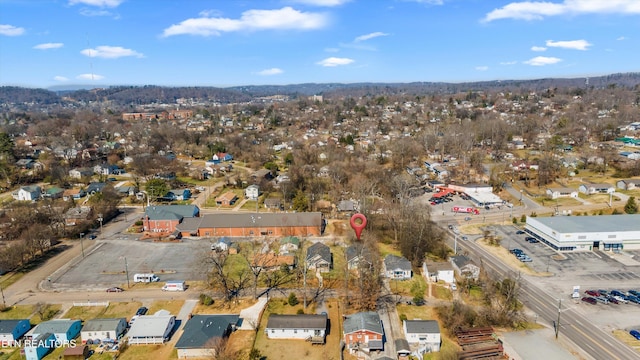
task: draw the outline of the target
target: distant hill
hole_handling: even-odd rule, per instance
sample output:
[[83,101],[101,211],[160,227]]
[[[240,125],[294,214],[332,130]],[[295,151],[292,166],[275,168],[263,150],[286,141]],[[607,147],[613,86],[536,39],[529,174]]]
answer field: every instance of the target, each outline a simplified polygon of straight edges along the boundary
[[456,83],[430,82],[398,83],[313,83],[282,85],[239,86],[226,88],[208,87],[120,86],[102,88],[71,90],[58,89],[55,91],[8,86],[0,87],[0,103],[28,103],[51,104],[62,103],[62,96],[78,101],[110,101],[121,106],[155,103],[173,103],[180,98],[191,98],[226,103],[246,102],[258,97],[277,95],[287,95],[294,98],[315,95],[324,95],[328,97],[405,94],[417,95],[434,94],[450,94],[471,91],[484,91],[506,89],[512,90],[525,89],[536,91],[552,88],[604,88],[610,86],[633,89],[640,86],[640,73],[621,73],[595,77],[583,78],[553,78],[526,80],[508,80]]

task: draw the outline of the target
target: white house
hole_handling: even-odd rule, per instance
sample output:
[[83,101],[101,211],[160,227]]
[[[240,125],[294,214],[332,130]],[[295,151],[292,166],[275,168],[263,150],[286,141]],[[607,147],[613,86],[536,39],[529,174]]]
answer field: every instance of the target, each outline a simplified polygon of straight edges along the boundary
[[50,333],[55,336],[55,340],[61,343],[67,343],[75,338],[80,332],[82,325],[80,320],[60,319],[53,320],[45,321],[37,325],[34,329],[30,331],[31,336],[34,338],[43,334]]
[[324,343],[327,329],[327,316],[324,314],[317,315],[313,314],[302,314],[292,315],[270,314],[265,331],[266,334],[269,339],[292,339],[307,340],[313,343]]
[[440,350],[441,340],[441,335],[438,322],[435,320],[403,320],[403,329],[408,342],[413,345],[418,344],[418,353],[432,352],[436,352]]
[[632,190],[638,188],[640,188],[640,179],[625,179],[623,180],[619,180],[616,185],[618,189],[628,190]]
[[454,270],[451,264],[447,262],[443,262],[435,263],[434,262],[428,263],[424,262],[422,266],[422,273],[426,280],[434,282],[443,281],[448,284],[455,283]]
[[4,347],[12,346],[16,340],[20,339],[24,335],[31,329],[31,325],[29,319],[5,319],[0,321],[0,345]]
[[31,201],[40,199],[42,192],[41,187],[36,185],[31,185],[29,186],[22,186],[18,191],[13,194],[13,198],[19,201]]
[[615,188],[613,185],[607,184],[583,184],[579,186],[579,192],[589,195],[599,193],[609,194],[613,194],[615,192]]
[[576,198],[578,197],[578,191],[575,189],[564,187],[558,187],[556,188],[548,188],[546,189],[546,193],[551,199],[555,199],[563,197],[567,197]]
[[254,184],[252,184],[247,187],[244,191],[245,198],[256,201],[259,197],[259,186]]
[[171,315],[166,310],[161,310],[152,315],[143,315],[138,317],[131,327],[127,335],[129,344],[162,344],[168,339],[175,325],[175,316]]
[[399,280],[404,280],[411,279],[412,275],[412,269],[411,262],[405,258],[389,254],[384,259],[384,273],[387,278]]
[[104,340],[113,341],[119,339],[126,329],[127,325],[127,322],[125,318],[101,318],[95,319],[87,320],[83,326],[80,335],[83,344],[92,344],[104,341]]
[[472,260],[467,257],[463,255],[453,256],[450,258],[452,265],[454,269],[459,275],[463,277],[477,279],[480,273],[480,268],[474,264]]

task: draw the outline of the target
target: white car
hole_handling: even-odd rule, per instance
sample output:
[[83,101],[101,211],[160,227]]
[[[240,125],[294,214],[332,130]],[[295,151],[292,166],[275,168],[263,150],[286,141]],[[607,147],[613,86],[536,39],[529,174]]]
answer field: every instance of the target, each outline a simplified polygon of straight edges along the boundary
[[456,291],[457,289],[457,287],[455,283],[453,283],[450,285],[450,289],[453,291]]

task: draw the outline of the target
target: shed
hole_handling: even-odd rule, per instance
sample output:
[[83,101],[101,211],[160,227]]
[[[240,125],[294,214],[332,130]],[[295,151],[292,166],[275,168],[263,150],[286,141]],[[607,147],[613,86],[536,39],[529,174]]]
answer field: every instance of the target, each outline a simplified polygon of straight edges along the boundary
[[84,360],[88,358],[89,356],[89,347],[86,345],[82,345],[78,346],[66,347],[63,353],[63,358],[66,360]]

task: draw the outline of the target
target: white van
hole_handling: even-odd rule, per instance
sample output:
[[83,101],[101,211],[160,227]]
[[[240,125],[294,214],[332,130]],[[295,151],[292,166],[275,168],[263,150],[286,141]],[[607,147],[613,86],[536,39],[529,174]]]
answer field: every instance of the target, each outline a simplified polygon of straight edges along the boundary
[[143,273],[141,274],[135,274],[134,277],[134,282],[143,283],[157,282],[160,280],[158,276],[152,273]]
[[186,285],[184,281],[167,281],[165,285],[162,288],[163,291],[185,291],[186,289]]

